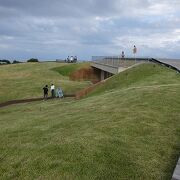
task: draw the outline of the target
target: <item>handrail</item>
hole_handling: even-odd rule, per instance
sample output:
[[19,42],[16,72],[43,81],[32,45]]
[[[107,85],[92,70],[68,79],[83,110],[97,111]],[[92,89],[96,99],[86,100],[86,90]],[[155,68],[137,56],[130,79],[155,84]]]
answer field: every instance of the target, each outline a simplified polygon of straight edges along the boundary
[[180,73],[180,69],[172,65],[156,59],[152,58],[144,58],[140,57],[142,58],[137,57],[136,59],[134,58],[129,58],[131,57],[126,58],[122,58],[117,56],[106,56],[108,57],[103,56],[99,56],[99,60],[97,56],[95,58],[95,56],[91,59],[95,59],[97,60],[92,60],[93,63],[101,64],[112,67],[119,67],[117,62],[119,61],[117,60],[121,61],[125,61],[134,60],[136,63],[140,61],[144,61],[156,63],[167,67],[176,71],[179,73]]
[[176,67],[172,65],[166,63],[153,58],[149,59],[150,62],[154,62],[155,63],[160,64],[174,70],[178,72],[179,73],[180,73],[180,69],[179,69]]

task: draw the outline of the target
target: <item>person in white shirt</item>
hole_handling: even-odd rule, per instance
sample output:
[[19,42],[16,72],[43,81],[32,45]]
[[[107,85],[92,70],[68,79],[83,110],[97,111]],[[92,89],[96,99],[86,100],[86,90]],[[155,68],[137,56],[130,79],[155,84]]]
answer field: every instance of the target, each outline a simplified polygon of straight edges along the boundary
[[72,55],[70,58],[70,62],[73,62],[74,58]]
[[51,91],[51,97],[54,98],[55,96],[55,88],[54,84],[51,84],[51,89],[50,87]]

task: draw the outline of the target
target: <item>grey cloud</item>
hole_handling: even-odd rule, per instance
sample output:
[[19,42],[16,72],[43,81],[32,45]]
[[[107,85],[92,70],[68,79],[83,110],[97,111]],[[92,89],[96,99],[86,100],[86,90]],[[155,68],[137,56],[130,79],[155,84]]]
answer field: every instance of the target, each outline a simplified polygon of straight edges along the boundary
[[112,2],[108,0],[106,1],[100,0],[96,1],[88,0],[85,1],[79,0],[74,1],[70,0],[46,0],[40,1],[34,0],[28,1],[24,0],[5,0],[1,1],[1,8],[5,8],[7,10],[17,10],[21,12],[21,13],[25,13],[32,16],[45,16],[43,17],[52,16],[59,16],[60,18],[67,17],[73,17],[80,16],[86,14],[107,14],[110,12],[112,13],[116,8]]
[[[91,55],[107,54],[117,54],[123,49],[130,49],[126,51],[130,54],[131,44],[136,43],[142,48],[144,54],[154,54],[155,50],[149,46],[146,46],[146,41],[154,40],[159,36],[164,38],[162,42],[156,45],[156,49],[161,49],[162,43],[165,47],[169,47],[172,42],[174,52],[179,46],[178,40],[176,41],[177,36],[179,36],[180,22],[179,6],[180,2],[176,0],[169,1],[165,0],[158,2],[154,0],[75,0],[45,0],[41,1],[33,0],[0,0],[0,19],[1,23],[0,30],[0,58],[8,57],[13,58],[23,58],[27,57],[38,56],[41,58],[53,58],[64,57],[70,53],[75,54],[84,58],[90,58]],[[174,54],[160,50],[169,56]],[[174,56],[180,56],[180,53],[175,52]],[[153,7],[156,9],[152,12],[150,12]],[[172,33],[177,30],[175,35]],[[166,42],[167,38],[168,45]]]

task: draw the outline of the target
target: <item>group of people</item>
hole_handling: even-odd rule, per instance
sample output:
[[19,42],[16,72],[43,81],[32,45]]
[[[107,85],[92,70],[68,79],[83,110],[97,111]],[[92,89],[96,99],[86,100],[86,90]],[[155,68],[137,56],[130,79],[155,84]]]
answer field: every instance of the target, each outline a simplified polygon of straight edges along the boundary
[[67,63],[72,62],[77,62],[77,56],[70,56],[72,57],[68,56],[66,60],[65,58],[65,62],[69,62]]
[[[134,44],[133,50],[132,48],[133,52],[134,56],[137,52],[137,48]],[[121,56],[122,59],[126,58],[125,57],[125,53],[126,52],[122,51]]]
[[[55,98],[55,97],[59,98],[63,98],[64,97],[62,89],[60,87],[56,88],[55,89],[55,85],[53,84],[51,84],[50,88],[51,94],[51,98]],[[48,99],[48,94],[49,88],[48,90],[48,85],[45,85],[43,88],[44,96],[44,100]]]

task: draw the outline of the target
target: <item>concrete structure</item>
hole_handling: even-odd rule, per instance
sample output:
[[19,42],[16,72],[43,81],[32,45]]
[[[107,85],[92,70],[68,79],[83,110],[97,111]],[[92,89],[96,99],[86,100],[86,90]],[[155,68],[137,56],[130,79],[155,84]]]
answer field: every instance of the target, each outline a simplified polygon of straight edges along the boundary
[[113,56],[115,57],[96,57],[97,59],[92,61],[92,62],[91,66],[96,69],[100,70],[100,79],[103,80],[115,74],[117,74],[123,71],[136,65],[141,63],[146,62],[149,60],[147,59],[142,59],[142,58],[135,61],[135,59],[133,58],[121,58],[117,57]]
[[100,62],[93,62],[91,66],[95,68],[100,69],[103,71],[108,72],[112,74],[117,74],[122,71],[126,69],[127,68],[123,67],[113,66],[108,64],[104,64]]
[[127,69],[137,65],[141,63],[153,62],[156,63],[161,64],[177,71],[180,72],[180,60],[162,59],[144,58],[136,58],[136,60],[133,58],[121,58],[116,56],[110,57],[101,56],[99,57],[93,57],[93,60],[91,65],[92,67],[97,69],[100,70],[100,79],[103,80],[115,74],[117,74]]

